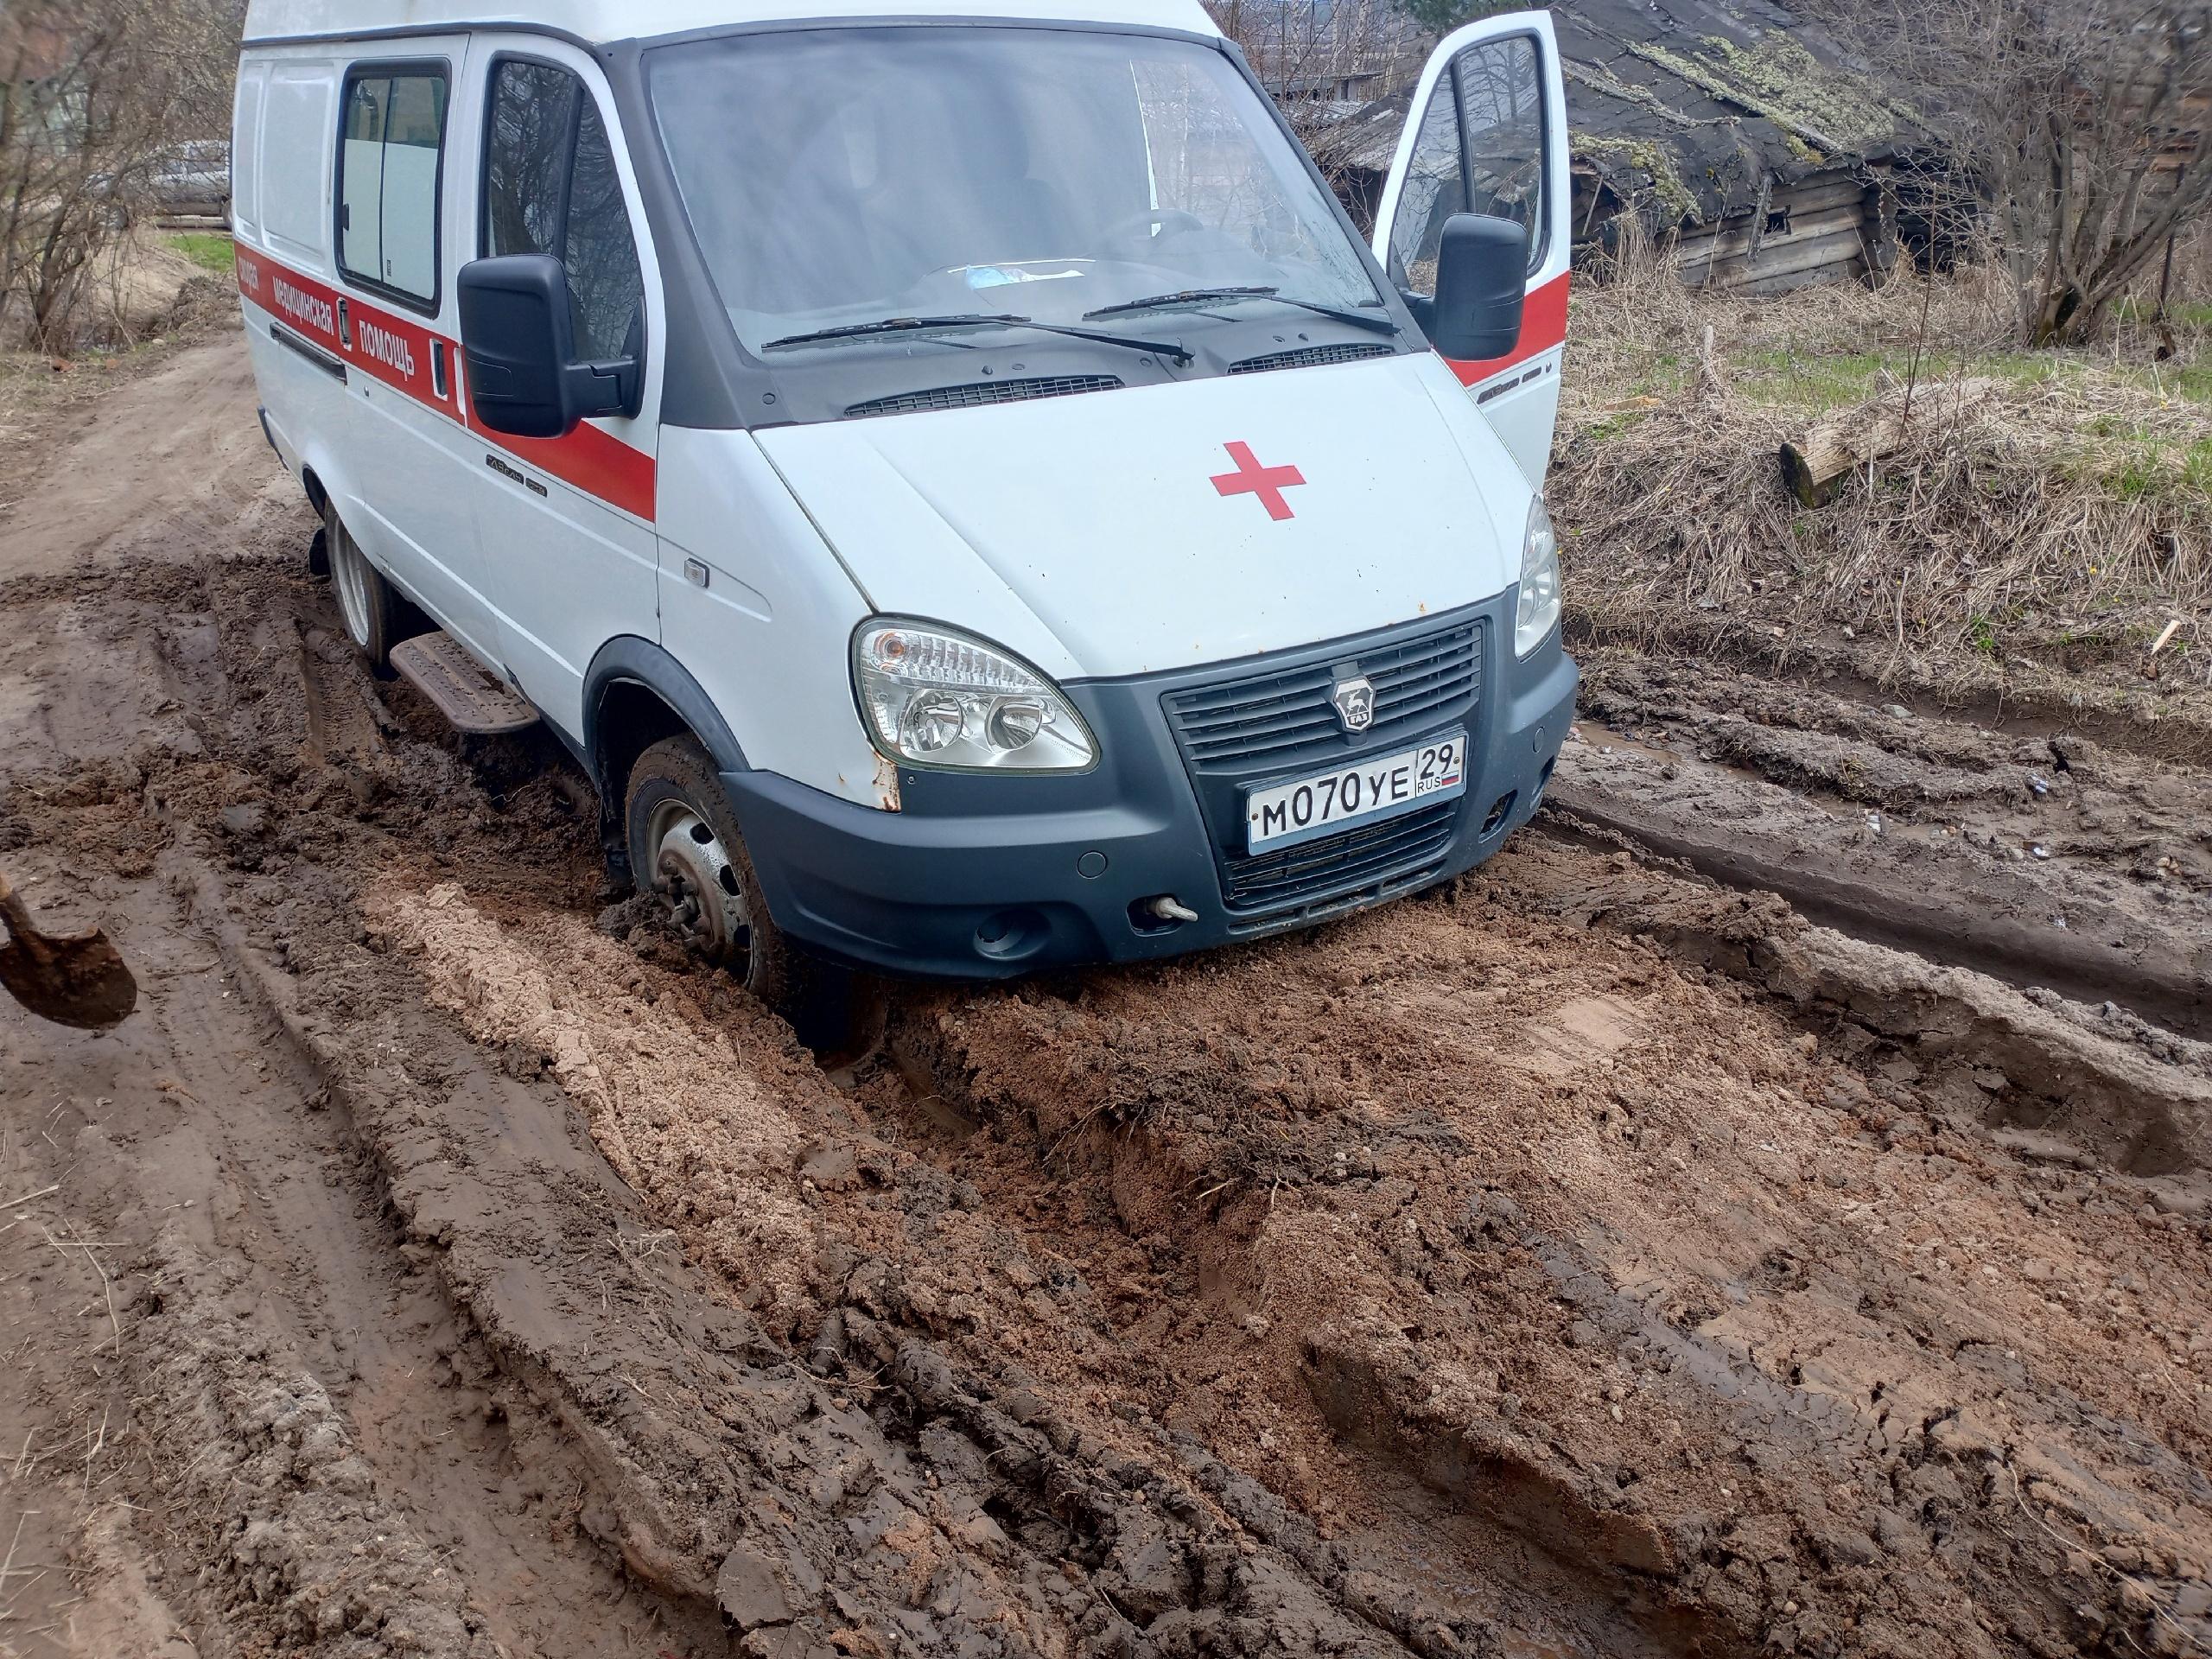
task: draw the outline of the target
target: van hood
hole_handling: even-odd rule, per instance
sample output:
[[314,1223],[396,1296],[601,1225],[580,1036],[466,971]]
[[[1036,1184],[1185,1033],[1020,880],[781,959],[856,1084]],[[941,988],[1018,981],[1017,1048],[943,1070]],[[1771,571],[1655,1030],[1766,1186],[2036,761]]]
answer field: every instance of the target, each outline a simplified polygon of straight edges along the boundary
[[1056,678],[1111,677],[1233,659],[1357,633],[1493,597],[1515,581],[1529,487],[1446,367],[1427,353],[1363,362],[763,431],[758,442],[878,613],[943,620],[1007,645]]

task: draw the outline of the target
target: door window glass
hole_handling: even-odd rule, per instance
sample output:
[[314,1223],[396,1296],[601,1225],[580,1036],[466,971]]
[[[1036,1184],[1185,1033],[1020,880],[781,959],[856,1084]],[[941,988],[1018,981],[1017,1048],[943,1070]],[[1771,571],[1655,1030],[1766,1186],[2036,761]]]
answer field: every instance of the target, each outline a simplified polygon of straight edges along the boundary
[[586,359],[604,360],[642,351],[643,282],[638,251],[607,131],[595,103],[572,73],[552,66],[506,60],[495,66],[486,164],[484,249],[487,257],[532,252],[557,257],[566,267],[578,351]]
[[1529,35],[1515,35],[1476,47],[1461,54],[1453,66],[1469,170],[1469,193],[1471,212],[1515,220],[1530,232],[1532,272],[1541,264],[1545,252],[1542,198],[1545,172],[1544,81],[1537,42]]
[[613,359],[642,348],[632,336],[642,321],[643,283],[639,262],[607,132],[594,103],[582,100],[564,245],[578,348],[587,359]]
[[1479,43],[1458,55],[1438,82],[1422,120],[1392,227],[1390,247],[1393,276],[1410,292],[1433,296],[1437,258],[1445,223],[1455,213],[1468,213],[1510,219],[1530,231],[1530,271],[1541,267],[1546,252],[1542,195],[1546,148],[1541,60],[1535,40],[1526,35]]
[[353,81],[347,94],[343,136],[343,163],[340,178],[340,251],[346,270],[374,275],[381,272],[380,225],[385,117],[389,105],[390,81],[381,79]]
[[505,60],[495,67],[487,138],[483,253],[486,257],[555,252],[558,248],[577,83],[573,76],[552,66]]
[[1467,211],[1459,125],[1448,74],[1439,83],[1422,120],[1394,220],[1390,247],[1394,276],[1406,290],[1428,297],[1435,293],[1435,275],[1444,225],[1452,216]]
[[354,281],[391,291],[427,307],[435,306],[438,295],[438,210],[448,86],[442,72],[392,71],[354,76],[348,80],[340,163],[339,243],[341,270]]

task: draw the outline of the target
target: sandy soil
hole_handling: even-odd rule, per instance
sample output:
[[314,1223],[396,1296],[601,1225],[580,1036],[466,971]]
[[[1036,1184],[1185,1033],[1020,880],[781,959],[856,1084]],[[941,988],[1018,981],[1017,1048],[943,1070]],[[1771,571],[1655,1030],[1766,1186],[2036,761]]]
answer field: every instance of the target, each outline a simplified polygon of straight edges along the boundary
[[40,420],[0,467],[0,581],[115,561],[140,548],[157,547],[168,557],[219,558],[235,551],[241,531],[250,535],[266,519],[289,512],[298,494],[260,432],[251,368],[239,340],[220,334],[120,372],[124,382],[99,397],[73,397]]
[[[0,529],[1,858],[43,913],[110,926],[148,988],[144,1012],[112,1039],[69,1036],[0,1009],[0,1300],[12,1335],[0,1404],[0,1644],[25,1655],[1458,1655],[2202,1653],[2212,1645],[2212,1052],[2202,1041],[2208,852],[2202,775],[2164,753],[1889,709],[1828,688],[1605,658],[1551,818],[1457,888],[1309,935],[1147,970],[887,995],[860,1052],[822,1057],[674,945],[645,906],[601,893],[582,785],[544,742],[460,743],[406,690],[359,670],[303,564],[311,524],[262,451],[219,456],[252,406],[231,340],[126,388],[25,471],[83,494],[78,513]],[[171,459],[137,475],[127,530],[92,478],[160,420]]]

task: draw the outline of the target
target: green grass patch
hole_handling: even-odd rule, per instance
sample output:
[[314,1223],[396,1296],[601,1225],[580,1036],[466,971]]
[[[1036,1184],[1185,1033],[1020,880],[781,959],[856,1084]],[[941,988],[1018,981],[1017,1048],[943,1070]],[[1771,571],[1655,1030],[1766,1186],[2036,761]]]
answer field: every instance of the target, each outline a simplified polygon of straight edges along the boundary
[[2084,456],[2075,471],[2076,475],[2098,485],[2121,500],[2151,503],[2194,497],[2199,503],[2212,502],[2212,438],[2188,442],[2178,438],[2152,435],[2140,428],[2104,416],[2088,423],[2092,435],[2114,440],[2114,446]]
[[1649,414],[1648,410],[1633,409],[1614,411],[1599,418],[1582,429],[1579,435],[1593,441],[1601,442],[1619,436],[1643,422]]
[[2168,470],[2163,464],[2164,446],[2146,445],[2131,449],[2117,468],[2107,474],[2107,480],[2113,493],[2122,499],[2145,500],[2160,494]]
[[2212,498],[2212,439],[2201,440],[2191,447],[2183,458],[2182,478],[2184,487]]
[[[1743,396],[1765,407],[1815,415],[1859,406],[1878,397],[1885,384],[1898,388],[1916,378],[1910,350],[1800,354],[1779,348],[1752,348],[1727,354],[1723,369]],[[1987,378],[2013,388],[2044,385],[2070,387],[2097,380],[2121,383],[2164,398],[2195,404],[2212,404],[2212,359],[2139,365],[2091,361],[2079,356],[2020,351],[1970,354],[1929,353],[1919,361],[1916,382],[1923,387],[1954,377]]]
[[[2169,324],[2177,327],[2212,328],[2212,301],[2169,302],[2164,314]],[[2122,301],[2114,314],[2120,322],[2131,324],[2149,324],[2158,315],[2158,308],[2154,303],[2131,296]]]
[[2212,403],[2212,363],[2198,361],[2158,372],[2156,378],[2185,401],[2195,403]]
[[188,232],[173,235],[168,238],[173,247],[196,265],[215,275],[227,276],[234,273],[235,266],[235,251],[233,240],[229,235],[213,232]]
[[1885,367],[1901,374],[1910,363],[1878,352],[1808,354],[1781,348],[1754,348],[1728,353],[1724,365],[1740,389],[1757,401],[1773,406],[1819,410],[1857,404],[1872,396],[1880,373]]

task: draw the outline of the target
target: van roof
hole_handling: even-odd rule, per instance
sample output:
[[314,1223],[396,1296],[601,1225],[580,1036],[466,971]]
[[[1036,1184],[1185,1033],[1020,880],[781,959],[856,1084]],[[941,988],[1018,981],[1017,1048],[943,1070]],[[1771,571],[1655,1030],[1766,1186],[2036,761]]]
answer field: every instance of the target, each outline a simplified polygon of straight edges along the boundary
[[245,33],[248,45],[308,39],[326,40],[448,29],[514,27],[548,29],[593,44],[751,24],[822,20],[957,17],[1086,22],[1166,28],[1210,35],[1219,32],[1197,0],[906,0],[887,6],[883,0],[251,0]]

